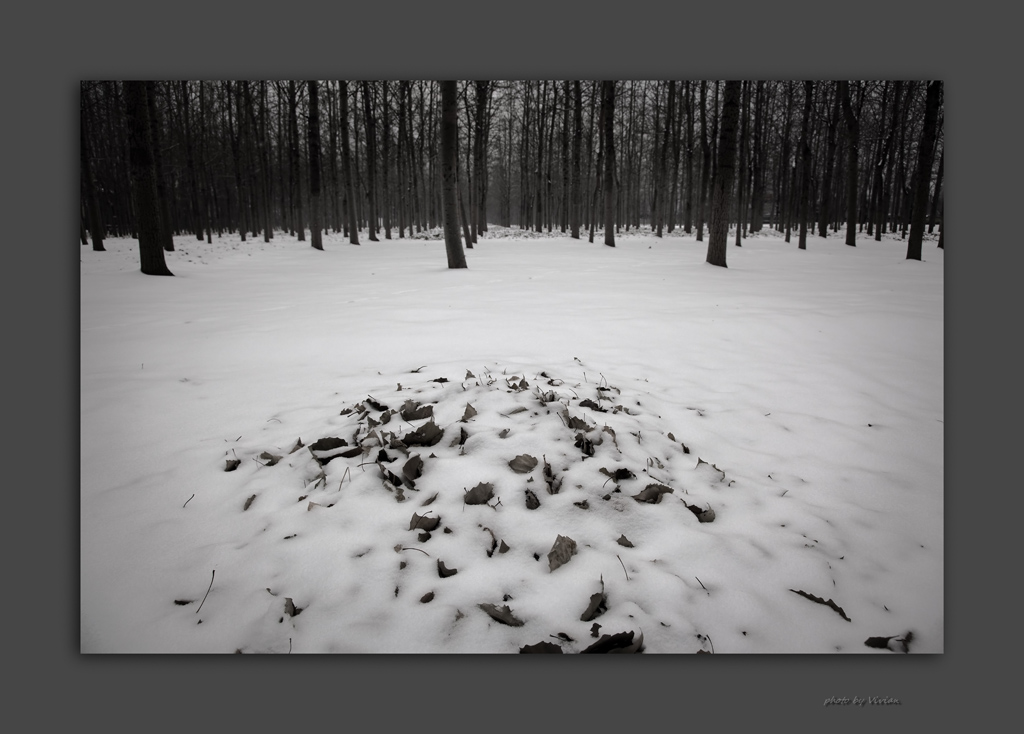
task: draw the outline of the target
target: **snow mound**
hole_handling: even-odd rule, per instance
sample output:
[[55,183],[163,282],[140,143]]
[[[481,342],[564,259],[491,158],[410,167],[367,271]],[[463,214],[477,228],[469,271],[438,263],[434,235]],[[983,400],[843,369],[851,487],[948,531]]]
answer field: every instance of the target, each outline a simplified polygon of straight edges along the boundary
[[[206,601],[206,614],[233,620],[235,647],[242,652],[287,651],[301,634],[303,651],[379,651],[380,639],[367,648],[365,632],[387,624],[392,631],[383,651],[558,652],[636,652],[652,647],[650,630],[672,630],[677,651],[680,634],[692,640],[693,651],[703,648],[702,638],[681,613],[689,598],[709,591],[682,567],[685,556],[712,552],[716,534],[711,523],[733,483],[722,470],[698,457],[662,423],[647,393],[626,381],[579,382],[548,373],[502,370],[428,379],[420,369],[409,380],[347,404],[329,420],[277,445],[234,445],[212,470],[231,473],[220,508],[222,528],[235,540],[235,553],[221,556],[217,577],[222,601]],[[179,603],[183,617],[192,617],[199,599]],[[538,644],[554,638],[559,650]]]

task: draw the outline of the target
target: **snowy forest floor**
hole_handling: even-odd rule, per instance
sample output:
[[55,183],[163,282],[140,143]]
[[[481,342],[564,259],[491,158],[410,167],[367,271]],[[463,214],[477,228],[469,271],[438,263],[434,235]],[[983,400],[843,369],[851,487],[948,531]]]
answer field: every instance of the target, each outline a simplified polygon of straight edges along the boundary
[[893,653],[889,650],[929,653],[943,652],[943,252],[927,239],[923,262],[907,261],[904,241],[809,237],[806,252],[772,232],[728,247],[728,270],[705,264],[706,244],[691,236],[620,233],[615,246],[494,228],[467,254],[468,270],[447,270],[443,242],[405,239],[350,246],[341,235],[325,235],[323,253],[281,232],[273,240],[179,237],[167,260],[175,278],[143,276],[134,239],[110,239],[103,254],[81,247],[81,648],[83,652],[420,652],[511,653],[543,641],[568,654],[592,647],[651,653]]

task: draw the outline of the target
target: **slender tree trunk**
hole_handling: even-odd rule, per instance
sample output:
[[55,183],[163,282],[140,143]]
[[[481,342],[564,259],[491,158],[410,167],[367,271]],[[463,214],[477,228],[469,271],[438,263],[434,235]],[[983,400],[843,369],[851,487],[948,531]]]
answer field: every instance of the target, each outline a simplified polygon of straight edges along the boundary
[[340,132],[342,148],[342,161],[345,196],[345,210],[350,244],[356,245],[360,244],[358,236],[353,186],[352,163],[349,134],[348,90],[347,81],[340,81],[339,98],[339,112]]
[[841,103],[837,90],[834,95],[832,111],[828,126],[827,149],[826,155],[824,179],[822,184],[821,209],[819,217],[818,230],[819,236],[823,238],[827,237],[827,230],[830,219],[830,215],[832,188],[832,180],[838,143],[837,136],[837,130]]
[[320,219],[321,189],[319,114],[318,81],[308,80],[308,94],[309,116],[307,129],[310,189],[310,217],[311,245],[314,249],[323,250],[322,235],[322,225]]
[[441,91],[441,162],[442,172],[443,222],[448,269],[459,269],[468,267],[459,233],[457,162],[458,116],[457,81],[441,81],[440,85]]
[[932,206],[929,218],[928,227],[928,234],[932,233],[936,222],[939,206],[941,199],[941,191],[943,179],[944,151],[940,155],[935,190],[932,200]]
[[696,241],[703,241],[704,225],[706,219],[707,201],[710,173],[711,159],[710,145],[707,133],[706,105],[707,81],[701,81],[700,96],[701,142],[702,153],[700,190],[698,198],[697,227]]
[[742,233],[744,228],[747,164],[748,153],[747,146],[749,119],[750,95],[750,82],[744,80],[742,90],[741,115],[739,149],[739,176],[737,190],[737,224],[735,242],[736,247],[741,246]]
[[389,176],[390,162],[390,138],[391,134],[390,123],[390,105],[388,97],[389,83],[386,79],[381,82],[382,88],[381,103],[383,131],[381,135],[382,173],[381,202],[380,207],[382,214],[385,239],[391,240],[391,197]]
[[378,227],[378,212],[376,190],[376,122],[373,110],[372,94],[369,82],[364,80],[361,84],[363,102],[366,142],[367,184],[367,193],[366,197],[367,205],[368,239],[372,241],[379,241],[376,234]]
[[799,249],[806,249],[809,212],[811,168],[810,123],[810,115],[813,103],[814,83],[810,81],[804,81],[805,99],[801,141],[801,151],[802,175],[800,201],[800,212]]
[[853,110],[849,93],[849,86],[847,81],[840,81],[838,91],[840,96],[847,128],[848,148],[847,159],[847,210],[846,214],[847,228],[845,245],[856,246],[856,234],[858,214],[857,200],[858,196],[858,176],[860,133],[859,121]]
[[938,115],[942,92],[942,81],[935,80],[928,83],[926,95],[925,111],[917,168],[917,180],[908,245],[907,259],[921,260],[923,238],[935,144]]
[[729,221],[730,202],[734,180],[737,128],[739,116],[741,81],[727,81],[725,86],[722,115],[721,130],[718,149],[718,160],[715,177],[708,245],[707,262],[715,266],[727,267],[726,258]]
[[571,218],[571,236],[575,239],[580,239],[581,199],[581,149],[582,127],[582,88],[580,80],[575,80],[573,84],[574,115],[573,124],[573,160]]
[[305,241],[305,235],[304,228],[305,224],[302,211],[301,182],[299,168],[299,144],[297,114],[297,92],[294,80],[290,80],[288,84],[289,107],[290,151],[289,157],[291,166],[292,196],[292,217],[298,241]]
[[475,195],[474,228],[474,236],[482,236],[487,228],[486,185],[487,113],[491,92],[490,82],[478,79],[475,83],[476,99],[474,126],[473,159],[473,179]]
[[615,91],[615,81],[602,81],[602,100],[601,113],[604,143],[604,198],[605,206],[604,221],[605,225],[604,244],[611,247],[615,246],[614,236],[615,216],[615,197],[616,193],[615,180],[614,121]]
[[173,275],[167,266],[164,257],[164,252],[160,239],[160,217],[157,199],[156,172],[152,148],[152,133],[149,120],[146,85],[145,81],[127,81],[124,83],[130,143],[130,158],[140,253],[141,271],[148,275]]
[[657,213],[656,236],[663,237],[663,226],[666,219],[665,211],[668,207],[667,197],[665,192],[668,175],[668,168],[669,148],[674,114],[675,80],[669,80],[667,93],[668,97],[664,123],[664,127],[657,187],[655,193],[655,206]]

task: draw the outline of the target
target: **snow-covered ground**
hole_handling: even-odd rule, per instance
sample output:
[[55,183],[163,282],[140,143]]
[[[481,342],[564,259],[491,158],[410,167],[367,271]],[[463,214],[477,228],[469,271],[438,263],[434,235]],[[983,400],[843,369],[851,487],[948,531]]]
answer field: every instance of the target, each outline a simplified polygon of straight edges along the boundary
[[[544,641],[570,654],[599,643],[652,653],[800,652],[894,654],[865,644],[867,638],[910,638],[910,653],[943,652],[943,252],[926,240],[924,262],[906,261],[903,241],[810,237],[806,252],[773,236],[758,236],[728,250],[728,270],[705,264],[706,244],[680,235],[619,234],[615,249],[562,237],[527,237],[498,229],[467,253],[469,270],[447,270],[443,242],[408,239],[350,246],[341,235],[324,236],[324,253],[279,232],[273,241],[180,237],[166,259],[176,278],[142,276],[135,240],[107,240],[105,254],[81,247],[81,644],[83,652],[514,652]],[[576,545],[555,568],[548,558],[560,535]],[[330,450],[313,446],[325,437],[345,440]]]

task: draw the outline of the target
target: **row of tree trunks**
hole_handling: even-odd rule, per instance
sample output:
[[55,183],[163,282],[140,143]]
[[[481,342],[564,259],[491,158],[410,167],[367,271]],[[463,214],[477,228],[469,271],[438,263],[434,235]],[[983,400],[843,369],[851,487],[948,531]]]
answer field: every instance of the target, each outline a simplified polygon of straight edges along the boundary
[[[439,88],[437,82],[318,82],[177,82],[148,82],[146,100],[164,251],[173,248],[173,235],[187,233],[209,242],[225,230],[272,239],[274,228],[292,232],[304,242],[306,229],[343,231],[356,244],[361,229],[371,238],[417,233],[443,223]],[[604,240],[613,245],[618,228],[649,226],[657,236],[678,226],[703,241],[717,175],[725,107],[722,82],[506,82],[480,80],[457,83],[457,148],[457,209],[467,248],[486,232],[488,220],[578,237],[583,229],[604,229]],[[920,183],[927,184],[923,214],[929,233],[941,221],[944,154],[940,100],[931,138],[923,140],[928,84],[910,81],[848,82],[761,82],[740,83],[730,223],[737,224],[735,244],[769,223],[788,238],[795,227],[805,249],[810,231],[827,238],[845,223],[845,241],[855,246],[858,230],[880,240],[884,233],[907,238],[916,220]],[[105,236],[133,234],[137,226],[128,141],[127,85],[122,82],[83,82],[81,118],[82,227],[101,248]],[[921,173],[922,154],[931,167]]]

